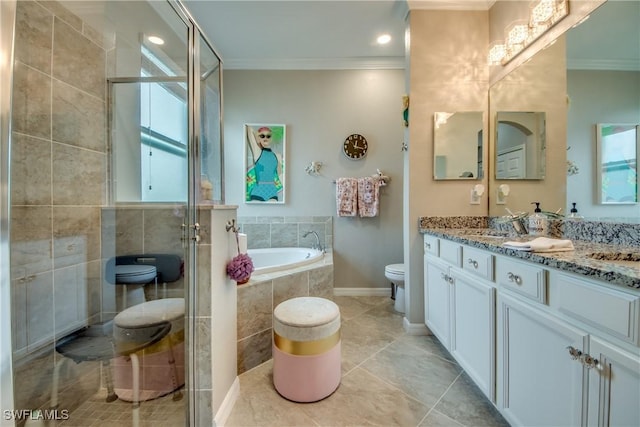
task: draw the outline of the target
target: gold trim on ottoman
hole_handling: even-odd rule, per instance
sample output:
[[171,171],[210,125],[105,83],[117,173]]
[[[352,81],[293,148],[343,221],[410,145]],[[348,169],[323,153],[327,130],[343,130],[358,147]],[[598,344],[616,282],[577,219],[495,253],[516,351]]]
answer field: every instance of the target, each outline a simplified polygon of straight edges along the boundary
[[310,341],[294,341],[281,336],[274,331],[274,343],[277,348],[286,353],[294,355],[316,355],[321,354],[333,348],[340,340],[340,328],[335,333],[327,337],[321,339]]

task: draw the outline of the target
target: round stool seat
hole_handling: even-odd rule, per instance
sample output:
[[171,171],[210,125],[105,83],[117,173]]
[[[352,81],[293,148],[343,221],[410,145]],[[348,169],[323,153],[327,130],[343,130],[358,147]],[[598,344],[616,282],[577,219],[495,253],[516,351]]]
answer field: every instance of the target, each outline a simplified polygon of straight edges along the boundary
[[136,328],[150,326],[169,321],[175,322],[183,319],[185,312],[185,302],[183,298],[169,298],[150,301],[130,307],[115,316],[114,321],[114,326],[122,328]]
[[385,266],[385,275],[391,282],[400,281],[404,282],[404,264],[393,264]]
[[333,301],[316,297],[299,297],[287,300],[279,304],[274,311],[273,322],[273,379],[275,388],[283,397],[296,402],[311,402],[321,400],[334,392],[339,385],[341,376],[340,310]]
[[157,274],[156,267],[152,265],[115,265],[115,271],[116,283],[127,284],[144,284],[153,280]]

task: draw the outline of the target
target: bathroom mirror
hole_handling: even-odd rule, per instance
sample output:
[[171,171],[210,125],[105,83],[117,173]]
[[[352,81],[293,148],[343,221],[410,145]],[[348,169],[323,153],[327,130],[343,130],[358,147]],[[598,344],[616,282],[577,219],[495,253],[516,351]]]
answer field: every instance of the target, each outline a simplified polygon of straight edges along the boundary
[[495,129],[496,153],[495,163],[496,167],[496,179],[543,179],[544,175],[546,138],[545,127],[545,112],[511,112],[499,111],[496,115]]
[[482,155],[484,142],[483,121],[483,112],[471,111],[473,112],[435,112],[434,117],[434,180],[477,180],[483,177]]
[[[489,124],[495,125],[495,111],[546,111],[546,137],[545,180],[508,181],[512,191],[506,199],[506,205],[513,210],[531,211],[530,201],[546,198],[553,200],[543,202],[544,209],[553,210],[562,207],[565,214],[575,201],[580,213],[587,218],[636,222],[640,221],[640,204],[599,204],[596,188],[596,123],[637,123],[640,112],[640,51],[637,45],[640,34],[637,18],[640,13],[640,2],[607,1],[591,12],[589,19],[559,35],[555,44],[537,52],[529,61],[515,68],[490,87]],[[499,186],[505,182],[497,179],[492,171],[489,181],[489,215],[504,215],[504,205],[495,203]],[[564,99],[552,111],[541,105],[548,97],[557,95]],[[537,61],[554,49],[562,50],[563,57],[541,63]],[[490,130],[487,147],[493,162],[494,156],[494,129]],[[551,87],[551,79],[566,79],[561,90]],[[580,21],[585,14],[573,18]],[[540,94],[540,98],[533,98],[534,93]]]
[[600,204],[634,204],[638,202],[638,165],[637,156],[640,145],[640,139],[638,130],[639,126],[635,124],[597,124],[596,136],[597,140],[596,153],[597,158],[596,169],[597,173],[596,177],[598,198]]

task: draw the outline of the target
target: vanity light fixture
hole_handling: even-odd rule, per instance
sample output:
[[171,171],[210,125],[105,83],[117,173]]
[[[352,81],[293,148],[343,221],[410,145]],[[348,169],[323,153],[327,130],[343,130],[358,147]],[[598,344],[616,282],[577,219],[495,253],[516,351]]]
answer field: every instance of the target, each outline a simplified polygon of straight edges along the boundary
[[161,37],[151,35],[153,36],[148,36],[147,39],[150,43],[152,43],[156,45],[162,45],[165,43],[163,39]]
[[536,0],[532,4],[529,10],[528,20],[517,21],[511,24],[507,29],[505,33],[505,43],[495,42],[490,45],[488,60],[490,65],[498,65],[498,63],[505,65],[532,43],[536,40],[563,18],[567,16],[569,11],[568,0]]
[[377,37],[376,42],[380,45],[388,44],[391,40],[391,36],[390,35],[385,33]]
[[502,60],[506,54],[506,45],[502,41],[498,41],[491,44],[489,51],[488,59],[489,65],[500,65]]

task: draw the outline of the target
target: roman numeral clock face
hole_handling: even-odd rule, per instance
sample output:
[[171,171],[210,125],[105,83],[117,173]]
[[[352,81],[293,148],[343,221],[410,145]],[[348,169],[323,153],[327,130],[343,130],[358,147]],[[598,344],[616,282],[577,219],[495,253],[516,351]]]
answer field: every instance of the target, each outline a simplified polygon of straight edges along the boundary
[[368,144],[366,140],[362,135],[358,134],[352,134],[345,139],[343,146],[343,152],[349,159],[356,160],[364,158],[366,156],[368,149]]

